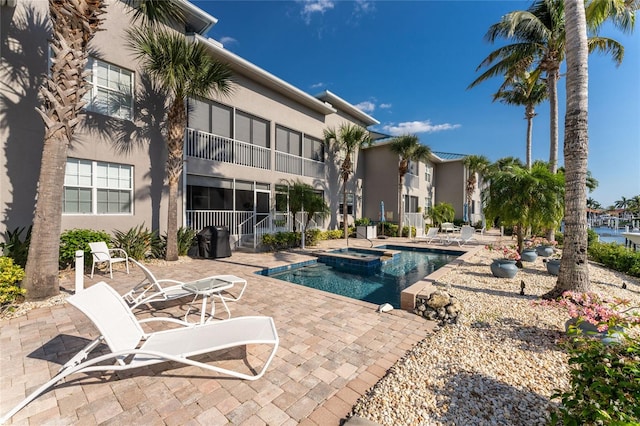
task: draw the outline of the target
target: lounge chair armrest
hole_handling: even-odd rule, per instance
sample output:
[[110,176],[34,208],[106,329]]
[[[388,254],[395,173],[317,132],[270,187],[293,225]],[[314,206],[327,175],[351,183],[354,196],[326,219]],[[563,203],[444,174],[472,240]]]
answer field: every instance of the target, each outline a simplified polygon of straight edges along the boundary
[[182,285],[186,284],[185,282],[171,279],[161,279],[156,281],[158,283],[170,283]]
[[122,253],[123,257],[126,259],[128,259],[128,256],[125,250],[120,248],[113,248],[109,249],[109,254],[113,252],[118,252]]
[[180,325],[186,327],[193,327],[198,324],[196,323],[191,323],[181,320],[173,318],[165,318],[159,317],[161,318],[147,318],[139,320],[138,321],[140,324],[154,322],[167,322]]

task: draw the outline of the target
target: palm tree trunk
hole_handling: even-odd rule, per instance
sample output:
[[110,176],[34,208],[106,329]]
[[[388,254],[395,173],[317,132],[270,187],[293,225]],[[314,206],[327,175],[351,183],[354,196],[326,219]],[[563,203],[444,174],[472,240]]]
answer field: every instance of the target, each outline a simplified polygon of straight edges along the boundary
[[549,167],[552,173],[557,173],[558,153],[558,107],[557,84],[559,77],[559,68],[554,67],[547,72],[547,82],[549,95],[550,109],[550,144]]
[[167,243],[165,259],[168,261],[173,261],[178,260],[177,233],[178,225],[178,187],[183,169],[183,163],[184,137],[186,118],[186,110],[183,98],[176,98],[171,105],[168,115],[168,142],[167,173],[169,194],[168,195],[167,238]]
[[527,169],[531,170],[532,164],[532,121],[535,114],[533,106],[527,105],[525,115],[527,122],[527,127],[526,150],[526,165]]
[[404,178],[404,174],[400,173],[399,176],[399,187],[398,210],[399,213],[398,218],[398,235],[396,236],[402,237],[403,217],[404,213],[403,204],[403,194]]
[[348,213],[347,200],[347,187],[348,175],[343,173],[343,212],[342,210],[343,218],[343,229],[344,237],[345,241],[348,241],[348,221],[347,217]]
[[50,0],[49,5],[52,23],[54,60],[51,69],[50,77],[46,78],[40,92],[44,101],[42,107],[37,110],[43,119],[45,128],[44,143],[30,246],[25,271],[25,277],[22,284],[27,291],[26,296],[28,300],[38,300],[59,294],[58,272],[59,268],[59,240],[61,228],[62,204],[65,170],[68,147],[72,139],[81,109],[84,105],[82,99],[88,89],[83,75],[87,60],[86,50],[88,42],[92,39],[101,22],[100,16],[104,11],[103,0],[76,0],[70,1]]
[[586,185],[588,148],[588,67],[587,63],[588,57],[585,11],[583,0],[566,0],[566,15],[567,102],[565,125],[564,151],[565,163],[565,237],[563,255],[556,287],[542,297],[549,298],[558,298],[564,291],[571,290],[581,292],[588,291],[590,286],[587,253]]

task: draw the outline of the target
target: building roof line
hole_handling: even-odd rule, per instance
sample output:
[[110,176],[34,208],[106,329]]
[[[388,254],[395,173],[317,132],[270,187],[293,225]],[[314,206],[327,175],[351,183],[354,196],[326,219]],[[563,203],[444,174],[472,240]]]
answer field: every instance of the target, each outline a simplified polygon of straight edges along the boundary
[[218,19],[199,8],[186,0],[176,0],[178,6],[184,10],[188,14],[194,16],[186,16],[189,24],[194,24],[193,20],[188,18],[195,18],[201,21],[196,23],[203,25],[198,29],[194,29],[200,34],[206,34],[213,26],[217,24]]
[[316,98],[323,100],[343,111],[348,113],[355,118],[359,119],[367,126],[381,124],[378,120],[367,114],[355,106],[331,92],[328,90],[326,90],[316,95]]

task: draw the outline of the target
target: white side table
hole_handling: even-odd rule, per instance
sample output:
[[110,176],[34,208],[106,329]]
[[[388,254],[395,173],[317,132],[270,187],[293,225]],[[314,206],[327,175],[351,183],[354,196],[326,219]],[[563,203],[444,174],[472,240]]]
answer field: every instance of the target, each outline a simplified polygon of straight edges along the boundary
[[[187,318],[191,309],[199,296],[202,296],[202,304],[200,322],[201,324],[205,322],[205,316],[208,298],[212,296],[219,296],[228,314],[228,318],[232,317],[224,298],[219,293],[234,287],[234,282],[224,280],[219,277],[210,277],[184,284],[182,288],[194,294],[194,298],[190,305],[185,315],[184,320],[188,323]],[[207,321],[214,317],[215,311],[215,301],[211,300],[211,311],[209,319]]]

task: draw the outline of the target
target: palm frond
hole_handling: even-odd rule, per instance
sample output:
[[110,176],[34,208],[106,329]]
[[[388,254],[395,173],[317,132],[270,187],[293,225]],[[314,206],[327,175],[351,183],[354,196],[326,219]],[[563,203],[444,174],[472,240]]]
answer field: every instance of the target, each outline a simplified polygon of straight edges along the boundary
[[611,54],[613,59],[617,66],[621,64],[624,57],[624,46],[615,40],[613,39],[602,37],[591,37],[587,40],[589,52],[597,51],[604,54]]

